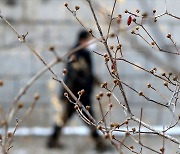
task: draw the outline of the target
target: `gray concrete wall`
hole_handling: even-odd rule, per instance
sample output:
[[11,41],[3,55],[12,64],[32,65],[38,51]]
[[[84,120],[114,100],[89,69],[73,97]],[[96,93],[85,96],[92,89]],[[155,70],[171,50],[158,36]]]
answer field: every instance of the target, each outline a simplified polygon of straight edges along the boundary
[[[51,62],[54,58],[53,54],[48,51],[49,46],[54,45],[59,55],[65,54],[73,44],[76,38],[77,31],[82,28],[64,6],[64,1],[59,1],[55,0],[49,1],[40,1],[28,0],[30,1],[17,0],[14,6],[5,5],[7,4],[1,0],[0,4],[2,14],[8,19],[9,19],[20,34],[29,33],[27,40],[32,46],[43,58],[47,63]],[[42,63],[22,44],[17,40],[15,35],[10,28],[1,21],[0,26],[0,65],[1,69],[0,74],[0,78],[5,82],[4,87],[0,89],[1,104],[7,108],[20,89],[26,84],[28,80],[42,68],[44,67]],[[124,57],[133,62],[150,70],[154,67],[157,67],[159,75],[163,71],[168,72],[172,70],[179,72],[179,68],[180,62],[178,58],[174,56],[170,56],[166,54],[157,52],[149,47],[140,39],[134,36],[129,35],[130,30],[119,35],[121,41],[123,45],[123,49]],[[170,94],[166,89],[165,91],[161,81],[142,71],[137,70],[128,64],[120,62],[118,62],[118,68],[123,80],[138,90],[142,90],[145,94],[158,100],[159,96],[146,88],[146,83],[151,83],[157,87],[163,94],[170,98]],[[166,38],[166,34],[170,32],[177,43],[179,42],[179,25],[178,21],[166,16],[160,19],[156,24],[147,23],[146,25],[153,37],[157,38],[157,42],[162,45],[166,44],[166,46],[171,45],[169,41]],[[51,75],[48,71],[31,87],[25,96],[21,100],[22,102],[27,103],[31,102],[33,93],[40,92],[41,98],[36,108],[43,108],[43,112],[50,110],[50,90],[48,86],[49,81],[52,82]],[[77,1],[67,1],[72,9],[75,5],[79,5],[81,9],[78,11],[77,15],[88,28],[92,28],[95,32],[96,35],[99,35],[85,0],[79,0]],[[122,26],[127,27],[126,23],[127,15],[123,13],[126,8],[134,12],[137,8],[143,11],[144,7],[143,2],[137,0],[132,2],[126,1],[118,3],[115,14],[123,14]],[[98,77],[103,81],[108,81],[112,85],[111,79],[106,69],[105,68],[103,59],[94,54],[94,70]],[[148,113],[150,104],[129,89],[125,87],[128,99],[135,113],[142,105],[146,110],[146,106],[148,106]],[[172,1],[167,1],[167,7],[170,12],[178,16],[179,14],[177,7],[179,1],[174,0]],[[153,9],[157,8],[157,13],[163,13],[165,8],[164,1],[159,0],[148,5]],[[105,33],[107,30],[107,26],[106,15],[104,18],[99,14],[99,20]],[[104,0],[100,5],[110,11],[113,3],[113,1]],[[153,115],[158,117],[159,110],[167,111],[155,105],[152,105]],[[58,75],[62,76],[61,71],[65,64],[61,64],[54,67],[53,69]],[[104,53],[105,51],[100,42],[98,45],[97,51]],[[117,44],[116,39],[110,39],[108,44]],[[59,86],[56,82],[55,91],[58,94]],[[150,56],[146,53],[144,54],[147,50],[150,52]],[[156,61],[152,56],[159,58]],[[155,33],[160,30],[158,35]],[[100,89],[96,88],[97,93]],[[154,123],[159,124],[159,121]]]

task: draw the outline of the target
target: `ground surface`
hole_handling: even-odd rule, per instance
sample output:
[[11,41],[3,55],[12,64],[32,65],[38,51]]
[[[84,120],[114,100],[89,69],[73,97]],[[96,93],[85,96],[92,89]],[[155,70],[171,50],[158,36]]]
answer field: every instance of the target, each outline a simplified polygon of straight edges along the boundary
[[[46,143],[47,137],[39,137],[35,136],[25,137],[16,137],[15,139],[14,146],[11,150],[11,154],[118,154],[118,152],[114,150],[105,152],[99,152],[95,150],[95,146],[93,141],[90,137],[86,136],[63,135],[61,139],[64,146],[66,147],[63,149],[56,149],[50,150],[45,147]],[[162,139],[154,136],[142,136],[141,140],[142,140],[145,145],[148,145],[152,147],[157,150],[160,150],[160,147],[162,147]],[[174,144],[173,143],[166,140],[165,143],[165,154],[176,154],[176,153],[178,149],[178,145]],[[132,141],[129,137],[125,142],[125,144],[129,146],[132,145],[134,146],[136,150],[140,149],[137,145],[132,143]],[[153,152],[146,149],[143,149],[143,154],[154,154]],[[129,151],[126,151],[126,149],[123,149],[123,154],[133,154]]]
[[16,142],[14,143],[14,147],[11,152],[11,154],[101,154],[99,153],[108,154],[115,154],[117,153],[115,150],[107,152],[99,152],[95,150],[95,147],[92,139],[86,136],[63,136],[62,138],[62,142],[65,147],[64,149],[48,149],[45,147],[47,138],[43,137],[19,137],[15,138]]

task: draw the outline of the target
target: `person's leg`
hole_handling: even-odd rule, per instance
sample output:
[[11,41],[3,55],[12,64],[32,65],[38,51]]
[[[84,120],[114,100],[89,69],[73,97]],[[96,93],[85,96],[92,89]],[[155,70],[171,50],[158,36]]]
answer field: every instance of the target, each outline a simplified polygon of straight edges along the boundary
[[[106,143],[104,140],[99,134],[96,127],[91,125],[88,125],[90,129],[91,135],[95,143],[95,146],[96,150],[101,151],[105,151],[112,150],[112,146]],[[94,118],[94,113],[91,107],[89,111],[90,113]],[[91,102],[90,101],[86,103],[89,103],[87,104],[85,105],[91,105]]]
[[[88,125],[90,129],[91,133],[91,135],[95,141],[98,137],[100,137],[96,128],[97,127],[91,126],[93,125]],[[92,106],[89,111],[92,116],[93,117],[94,117],[94,113],[92,109]]]
[[53,127],[53,131],[51,135],[50,135],[47,143],[47,147],[52,148],[62,147],[62,146],[59,142],[59,137],[61,133],[61,131],[63,127],[66,123],[71,117],[74,112],[74,108],[72,103],[71,105],[69,102],[62,102],[64,103],[63,114],[58,113],[58,117],[57,115],[55,122],[56,121]]
[[[82,95],[82,98],[80,100],[85,107],[88,106],[90,106],[89,112],[92,116],[93,117],[94,117],[94,113],[92,108],[91,93],[86,93],[86,91],[84,95]],[[94,126],[90,125],[87,126],[90,128],[91,136],[95,139],[99,137],[99,135],[96,128]],[[86,115],[84,112],[85,116],[86,116]]]

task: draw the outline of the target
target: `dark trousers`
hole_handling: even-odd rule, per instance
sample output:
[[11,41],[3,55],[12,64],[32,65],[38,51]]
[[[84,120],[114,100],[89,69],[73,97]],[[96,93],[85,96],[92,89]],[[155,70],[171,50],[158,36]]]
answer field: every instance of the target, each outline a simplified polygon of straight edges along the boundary
[[[74,108],[74,104],[71,103],[66,100],[63,100],[63,102],[61,102],[66,104],[63,104],[64,108],[63,107],[64,113],[61,118],[61,119],[63,122],[63,126],[62,125],[60,126],[57,124],[55,124],[54,129],[52,136],[54,138],[58,138],[61,132],[62,127],[63,127],[66,123],[72,116],[75,112],[76,112]],[[89,129],[90,128],[91,135],[94,139],[98,137],[99,137],[98,133],[95,127],[91,125],[88,125]],[[91,102],[89,97],[86,96],[88,95],[84,95],[80,101],[82,102],[84,106],[88,105],[89,107],[91,104]],[[89,111],[92,116],[94,116],[92,109],[91,107]]]

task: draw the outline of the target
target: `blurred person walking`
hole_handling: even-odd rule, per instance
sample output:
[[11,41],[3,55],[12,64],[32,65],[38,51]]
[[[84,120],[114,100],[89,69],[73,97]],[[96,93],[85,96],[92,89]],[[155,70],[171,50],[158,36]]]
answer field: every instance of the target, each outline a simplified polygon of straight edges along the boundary
[[[85,48],[79,50],[70,56],[66,67],[67,71],[64,82],[66,83],[66,84],[76,97],[78,97],[78,92],[83,89],[85,91],[80,100],[84,106],[91,106],[92,104],[91,98],[93,87],[93,83],[98,83],[98,80],[94,77],[93,70],[91,54],[90,52],[92,51],[94,46],[90,45]],[[68,101],[66,97],[65,99],[64,93],[67,92],[63,89],[62,88],[59,98],[62,103],[63,107],[63,114],[61,113],[57,113],[55,125],[53,127],[53,131],[48,140],[47,145],[50,148],[58,148],[62,147],[62,145],[59,141],[59,136],[60,138],[62,128],[63,128],[66,123],[72,116],[75,112],[74,105],[69,102]],[[104,143],[102,139],[99,135],[95,127],[94,126],[90,126],[88,125],[91,131],[91,135],[94,140],[96,144],[96,148],[99,150],[107,150],[108,146],[104,144]],[[75,48],[83,44],[86,44],[91,38],[91,36],[88,32],[84,31],[80,31],[79,35],[78,36],[77,42],[73,48]],[[91,107],[89,111],[92,116],[94,114]],[[71,60],[73,56],[76,60],[75,61],[71,61]]]

